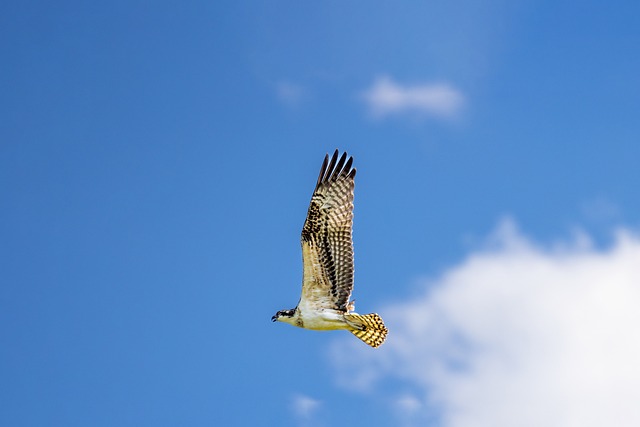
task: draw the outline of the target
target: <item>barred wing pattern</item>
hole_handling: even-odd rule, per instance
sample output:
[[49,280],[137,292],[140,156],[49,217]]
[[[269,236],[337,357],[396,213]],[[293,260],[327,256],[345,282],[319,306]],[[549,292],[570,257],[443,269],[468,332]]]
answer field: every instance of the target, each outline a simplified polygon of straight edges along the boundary
[[310,204],[306,220],[303,227],[301,238],[304,270],[302,295],[299,305],[315,309],[326,308],[347,312],[350,296],[353,288],[354,272],[352,231],[353,213],[354,183],[356,169],[352,167],[353,158],[344,153],[338,160],[338,149],[329,160],[328,154],[324,160]]

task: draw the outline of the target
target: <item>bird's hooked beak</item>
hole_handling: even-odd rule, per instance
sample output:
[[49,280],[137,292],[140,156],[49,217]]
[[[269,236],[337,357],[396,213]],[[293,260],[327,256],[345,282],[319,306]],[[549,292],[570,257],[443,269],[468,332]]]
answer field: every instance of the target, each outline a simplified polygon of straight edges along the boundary
[[277,321],[278,317],[277,313],[276,315],[272,316],[271,321],[272,319],[272,323],[273,322]]

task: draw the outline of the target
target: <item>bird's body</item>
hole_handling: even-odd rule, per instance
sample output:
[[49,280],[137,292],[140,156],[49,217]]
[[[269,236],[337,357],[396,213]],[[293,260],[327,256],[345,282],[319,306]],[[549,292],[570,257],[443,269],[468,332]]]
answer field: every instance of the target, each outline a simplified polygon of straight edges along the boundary
[[312,310],[308,310],[302,307],[298,306],[292,317],[283,317],[280,321],[299,327],[306,329],[317,330],[331,330],[350,329],[347,323],[344,319],[344,313],[337,310],[328,309]]
[[337,149],[330,161],[328,155],[325,157],[302,231],[301,240],[303,259],[303,281],[301,298],[295,309],[279,311],[271,320],[285,322],[305,329],[322,330],[348,330],[372,347],[377,347],[383,343],[388,331],[380,317],[376,314],[359,315],[353,311],[354,305],[353,301],[349,301],[353,287],[353,249],[352,236],[354,180],[356,171],[352,166],[353,158],[347,159],[346,152],[338,159]]

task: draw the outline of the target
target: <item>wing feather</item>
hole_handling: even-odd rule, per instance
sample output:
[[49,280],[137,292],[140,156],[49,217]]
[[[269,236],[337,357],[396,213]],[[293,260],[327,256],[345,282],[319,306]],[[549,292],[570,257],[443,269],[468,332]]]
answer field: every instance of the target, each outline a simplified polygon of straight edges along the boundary
[[346,311],[353,288],[353,276],[354,270],[352,232],[354,188],[356,169],[352,168],[353,158],[344,153],[340,157],[337,149],[331,158],[325,156],[311,201],[301,235],[303,258],[303,286],[301,299],[299,306],[311,305],[314,309],[327,308]]

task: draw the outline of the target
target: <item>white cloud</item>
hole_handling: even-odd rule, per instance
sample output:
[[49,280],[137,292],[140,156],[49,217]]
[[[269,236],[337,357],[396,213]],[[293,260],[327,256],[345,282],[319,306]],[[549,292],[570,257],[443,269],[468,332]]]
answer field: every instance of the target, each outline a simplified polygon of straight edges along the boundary
[[300,394],[293,396],[292,405],[292,409],[296,418],[301,426],[309,426],[313,424],[315,420],[314,420],[317,411],[321,405],[320,401],[305,395]]
[[439,83],[403,86],[395,82],[390,77],[380,77],[374,83],[372,87],[363,93],[363,98],[367,104],[372,115],[378,118],[396,114],[412,114],[422,116],[430,116],[440,118],[453,118],[459,114],[465,102],[464,97],[460,91],[446,83]]
[[276,94],[279,100],[288,106],[293,107],[300,105],[306,95],[306,91],[304,87],[300,85],[293,83],[285,81],[280,81],[275,85]]
[[572,242],[543,247],[532,243],[507,220],[490,239],[488,245],[473,252],[462,262],[432,280],[426,280],[421,294],[380,311],[391,330],[387,342],[376,353],[350,342],[340,342],[341,357],[333,357],[343,385],[383,393],[383,384],[400,382],[406,391],[390,398],[396,411],[399,404],[421,411],[421,425],[428,424],[427,420],[446,427],[517,427],[540,426],[563,427],[640,426],[640,257],[640,239],[628,231],[618,231],[614,245],[606,249],[595,249],[583,235]]
[[604,196],[598,196],[585,202],[582,206],[582,212],[586,218],[594,222],[611,222],[620,219],[621,215],[621,210],[619,206]]

